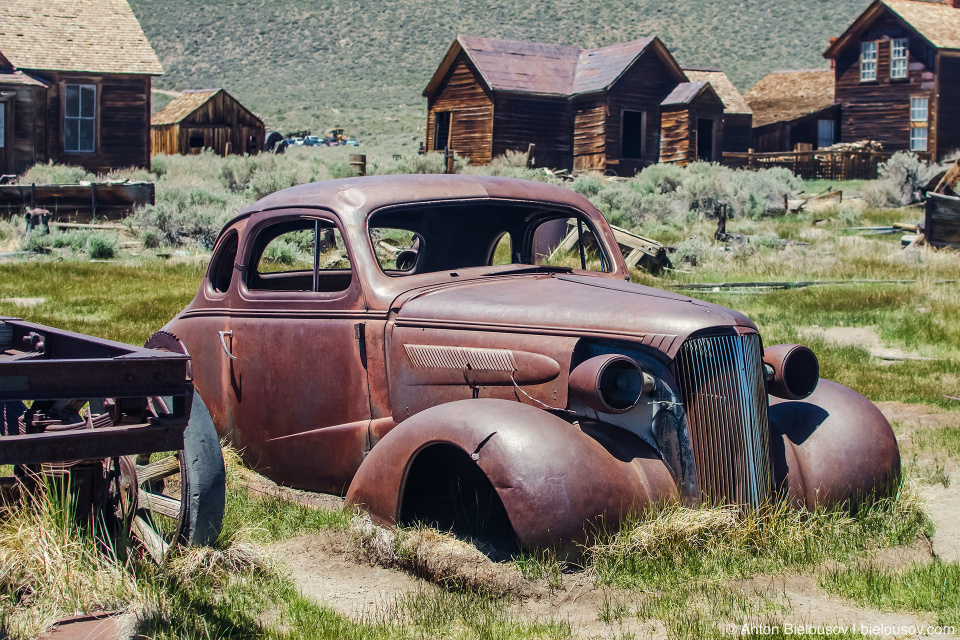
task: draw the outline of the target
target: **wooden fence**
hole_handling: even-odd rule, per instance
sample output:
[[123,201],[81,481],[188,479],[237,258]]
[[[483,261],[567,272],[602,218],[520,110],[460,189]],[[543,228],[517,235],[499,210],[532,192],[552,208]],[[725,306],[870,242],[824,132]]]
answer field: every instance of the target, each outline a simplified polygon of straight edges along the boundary
[[155,184],[146,182],[115,182],[62,185],[0,185],[0,214],[19,215],[27,208],[40,207],[51,211],[54,220],[69,220],[84,222],[94,218],[112,220],[119,219],[133,212],[135,208],[155,203]]
[[[749,153],[723,153],[722,164],[731,168],[755,170],[779,167],[788,169],[796,176],[804,179],[845,180],[857,180],[874,179],[878,177],[878,165],[891,157],[892,153],[872,151],[799,151],[795,152]],[[923,160],[929,159],[929,154],[916,154]]]

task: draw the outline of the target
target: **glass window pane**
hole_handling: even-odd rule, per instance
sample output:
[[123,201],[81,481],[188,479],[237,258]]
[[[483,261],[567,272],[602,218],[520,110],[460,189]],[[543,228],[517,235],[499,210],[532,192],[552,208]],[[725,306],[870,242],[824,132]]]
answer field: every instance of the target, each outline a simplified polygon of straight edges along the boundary
[[64,119],[64,147],[66,151],[79,151],[79,120],[70,118]]
[[80,114],[80,86],[67,84],[65,88],[65,117],[78,117]]
[[927,127],[911,127],[910,148],[913,151],[927,151]]
[[95,120],[91,119],[83,119],[77,121],[79,125],[79,145],[78,150],[81,151],[90,152],[94,151]]
[[85,85],[81,87],[80,114],[82,117],[89,118],[95,118],[95,100],[96,88],[92,85]]

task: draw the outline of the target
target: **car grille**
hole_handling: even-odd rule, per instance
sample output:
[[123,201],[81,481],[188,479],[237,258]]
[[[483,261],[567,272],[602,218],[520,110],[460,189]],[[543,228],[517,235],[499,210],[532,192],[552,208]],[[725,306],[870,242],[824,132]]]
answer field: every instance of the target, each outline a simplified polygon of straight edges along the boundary
[[739,336],[704,337],[688,340],[682,345],[676,360],[676,372],[688,425],[702,498],[706,502],[712,504],[735,504],[756,508],[769,497],[771,486],[769,432],[767,413],[768,406],[763,371],[760,336],[755,333]]

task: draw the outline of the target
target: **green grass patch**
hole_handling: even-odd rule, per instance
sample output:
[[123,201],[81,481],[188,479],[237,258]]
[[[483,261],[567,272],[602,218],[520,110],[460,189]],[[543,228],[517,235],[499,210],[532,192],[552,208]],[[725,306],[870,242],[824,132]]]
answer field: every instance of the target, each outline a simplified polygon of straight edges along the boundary
[[929,563],[913,565],[898,571],[888,569],[869,564],[865,564],[846,569],[829,572],[820,579],[820,586],[828,591],[876,609],[935,613],[937,625],[960,626],[960,564],[935,561]]
[[255,542],[266,543],[289,538],[303,534],[331,528],[343,529],[349,526],[353,513],[348,510],[332,510],[321,508],[310,508],[289,502],[275,496],[252,497],[244,487],[231,487],[227,494],[224,522],[220,538],[224,542],[240,537],[247,537]]
[[911,445],[918,450],[932,453],[938,455],[945,455],[955,461],[960,463],[960,427],[954,426],[934,429],[917,429],[911,436]]

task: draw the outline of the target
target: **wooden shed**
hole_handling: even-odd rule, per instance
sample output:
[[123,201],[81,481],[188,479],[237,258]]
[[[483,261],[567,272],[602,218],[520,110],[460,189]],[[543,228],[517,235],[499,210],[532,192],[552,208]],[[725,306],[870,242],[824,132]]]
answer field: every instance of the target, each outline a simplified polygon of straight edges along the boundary
[[831,146],[838,141],[840,108],[835,101],[833,70],[818,70],[778,71],[764,77],[743,96],[753,111],[753,131],[751,148],[758,152],[771,152],[813,149]]
[[660,103],[686,76],[658,37],[650,37],[598,49],[585,50],[571,46],[501,40],[461,35],[453,42],[423,93],[428,99],[426,147],[430,152],[448,148],[480,165],[510,150],[525,152],[534,144],[534,165],[575,170],[596,170],[628,176],[659,159]]
[[0,173],[20,173],[35,163],[50,161],[81,166],[93,172],[104,172],[114,168],[149,165],[150,148],[151,76],[163,74],[162,67],[126,0],[99,0],[95,2],[68,0],[30,0],[29,2],[0,2]]
[[824,54],[834,64],[835,97],[840,109],[839,141],[846,142],[867,139],[880,141],[885,151],[911,150],[920,153],[929,153],[938,160],[960,147],[960,0],[932,1],[908,0],[874,0],[843,34],[834,40]]
[[722,152],[732,153],[745,152],[751,148],[751,137],[753,125],[753,114],[752,109],[724,72],[720,69],[700,67],[685,67],[682,69],[690,82],[708,82],[722,101],[724,106],[722,126],[723,130],[722,141]]
[[211,149],[219,155],[238,154],[257,154],[263,147],[266,130],[263,121],[222,88],[184,91],[151,118],[151,145],[153,154],[186,155],[199,153],[204,149]]
[[661,103],[661,121],[660,162],[684,165],[694,161],[720,161],[722,152],[724,103],[709,83],[701,81],[680,83]]

